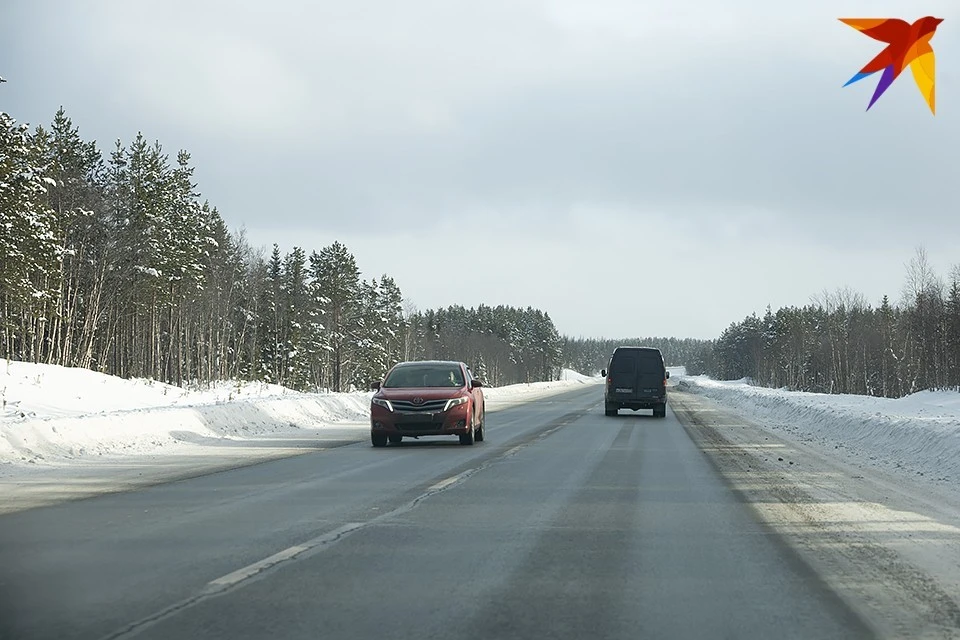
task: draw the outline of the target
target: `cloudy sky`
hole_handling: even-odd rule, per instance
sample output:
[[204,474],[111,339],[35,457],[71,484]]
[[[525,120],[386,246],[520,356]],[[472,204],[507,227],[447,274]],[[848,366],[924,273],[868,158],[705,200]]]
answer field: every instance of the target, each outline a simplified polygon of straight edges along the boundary
[[[192,153],[200,189],[235,229],[244,228],[255,246],[318,249],[338,239],[348,246],[366,277],[390,273],[416,308],[487,303],[540,307],[567,336],[619,337],[653,335],[712,338],[730,323],[767,306],[803,305],[821,291],[850,287],[876,303],[884,293],[898,298],[908,262],[920,245],[943,277],[960,259],[960,10],[955,1],[811,0],[797,4],[762,0],[406,0],[230,2],[5,0],[0,26],[0,108],[24,123],[47,123],[61,104],[85,137],[107,149],[117,137],[127,143],[140,131],[172,153],[183,147]],[[932,41],[937,57],[937,116],[930,114],[908,71],[865,113],[876,79],[841,86],[884,46],[836,20],[840,17],[898,17],[911,21],[925,14],[945,18]]]

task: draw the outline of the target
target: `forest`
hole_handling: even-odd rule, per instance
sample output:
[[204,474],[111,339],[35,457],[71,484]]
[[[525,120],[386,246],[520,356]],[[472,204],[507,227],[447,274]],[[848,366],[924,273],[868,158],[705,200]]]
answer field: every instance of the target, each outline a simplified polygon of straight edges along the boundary
[[49,126],[29,127],[0,111],[0,358],[87,368],[123,377],[147,378],[179,385],[200,385],[219,380],[260,380],[306,391],[366,389],[396,362],[408,359],[454,359],[466,361],[480,378],[493,385],[556,379],[563,367],[596,376],[618,344],[657,346],[670,366],[685,366],[689,374],[706,374],[719,379],[749,379],[755,384],[807,391],[898,397],[924,389],[960,389],[960,265],[945,279],[936,274],[921,246],[909,264],[899,302],[884,296],[876,307],[848,287],[820,294],[805,305],[766,310],[730,324],[715,341],[671,337],[575,338],[560,335],[549,314],[539,309],[486,305],[417,310],[407,303],[398,283],[386,273],[366,279],[350,250],[339,242],[315,250],[252,247],[242,231],[230,230],[217,208],[199,194],[189,153],[182,149],[172,156],[141,133],[127,145],[117,139],[107,154],[82,136],[61,107]]
[[548,315],[538,310],[505,307],[406,312],[401,287],[387,273],[366,280],[349,249],[339,242],[311,251],[298,247],[283,253],[276,244],[269,253],[250,245],[242,232],[230,230],[216,207],[199,196],[188,151],[180,150],[172,159],[159,142],[149,142],[142,133],[127,145],[118,140],[106,155],[83,137],[61,107],[50,125],[31,128],[0,112],[0,324],[0,358],[87,368],[123,377],[149,378],[179,385],[202,384],[218,380],[261,380],[304,391],[365,389],[394,363],[410,357],[465,358],[495,384],[554,378],[560,367],[557,331]]
[[960,390],[960,267],[954,266],[945,280],[935,272],[923,247],[919,247],[906,268],[906,275],[898,304],[885,295],[875,307],[859,293],[845,287],[818,295],[806,306],[781,308],[774,312],[768,307],[763,316],[752,315],[730,325],[715,342],[707,373],[719,379],[752,379],[755,384],[794,390],[828,393],[845,393],[897,398],[923,390]]

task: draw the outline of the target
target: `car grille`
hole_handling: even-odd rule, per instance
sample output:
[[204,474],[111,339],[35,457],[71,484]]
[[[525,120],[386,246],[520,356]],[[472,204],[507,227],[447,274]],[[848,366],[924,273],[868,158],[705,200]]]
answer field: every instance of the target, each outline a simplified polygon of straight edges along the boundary
[[413,402],[405,400],[390,400],[395,411],[416,412],[438,412],[443,410],[449,400],[445,399],[427,400],[420,404],[414,404]]

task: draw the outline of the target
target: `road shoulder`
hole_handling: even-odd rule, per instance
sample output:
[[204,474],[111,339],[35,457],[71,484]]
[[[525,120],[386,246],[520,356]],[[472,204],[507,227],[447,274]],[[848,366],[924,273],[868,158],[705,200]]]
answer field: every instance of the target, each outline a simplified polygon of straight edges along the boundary
[[893,638],[960,638],[960,507],[951,496],[839,460],[809,446],[789,440],[739,416],[710,398],[671,389],[669,404],[689,434],[733,489],[821,575],[830,586],[866,619],[876,621],[879,636]]

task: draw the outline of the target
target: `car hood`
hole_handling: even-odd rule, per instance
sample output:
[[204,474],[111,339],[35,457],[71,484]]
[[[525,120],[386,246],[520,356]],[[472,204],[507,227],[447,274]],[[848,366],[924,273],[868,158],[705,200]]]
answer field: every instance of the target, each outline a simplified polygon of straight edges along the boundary
[[419,397],[425,400],[432,400],[456,398],[464,394],[466,390],[462,387],[457,388],[447,387],[438,388],[436,387],[426,387],[422,388],[381,388],[374,396],[390,400],[410,400]]

